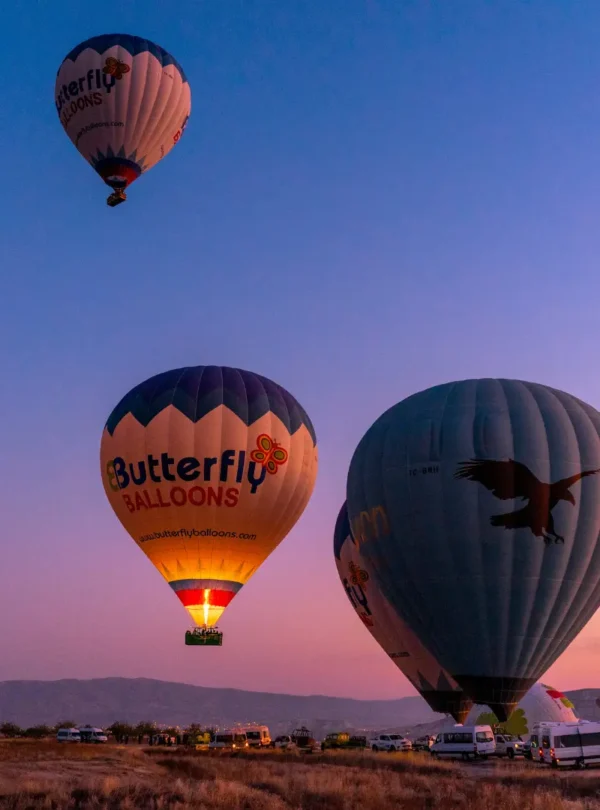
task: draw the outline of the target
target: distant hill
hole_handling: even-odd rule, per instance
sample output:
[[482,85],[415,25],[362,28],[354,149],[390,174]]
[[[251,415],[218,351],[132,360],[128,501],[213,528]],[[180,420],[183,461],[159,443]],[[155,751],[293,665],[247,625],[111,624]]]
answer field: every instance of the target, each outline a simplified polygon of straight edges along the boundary
[[[44,723],[51,724],[70,719],[78,723],[105,726],[115,721],[135,722],[146,721],[184,726],[194,722],[224,726],[240,723],[258,722],[267,724],[274,733],[284,733],[299,724],[306,724],[318,735],[341,729],[365,730],[400,729],[406,732],[421,726],[424,733],[442,727],[447,720],[443,715],[432,712],[421,697],[410,697],[393,700],[360,700],[322,696],[301,696],[204,687],[149,679],[105,678],[86,680],[31,681],[0,681],[0,722],[14,722],[23,727]],[[584,689],[566,693],[574,704],[578,715],[587,719],[600,719],[600,709],[596,702],[600,695],[600,689]]]
[[88,680],[31,681],[0,681],[0,722],[14,722],[24,727],[42,723],[52,724],[69,719],[77,723],[104,726],[118,720],[132,723],[146,721],[184,726],[193,722],[225,726],[240,723],[258,722],[267,724],[273,732],[284,733],[297,724],[306,724],[317,734],[336,729],[376,729],[386,726],[411,725],[442,719],[443,715],[435,714],[419,696],[391,700],[368,701],[322,696],[301,696],[204,687],[147,679],[105,678]]

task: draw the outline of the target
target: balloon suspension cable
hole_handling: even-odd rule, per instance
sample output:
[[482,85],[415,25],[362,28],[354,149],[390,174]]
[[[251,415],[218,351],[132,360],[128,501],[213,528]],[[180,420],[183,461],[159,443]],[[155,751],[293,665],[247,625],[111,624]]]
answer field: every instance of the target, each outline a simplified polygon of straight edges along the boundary
[[124,191],[120,189],[116,189],[107,197],[107,206],[114,207],[126,201],[127,197]]

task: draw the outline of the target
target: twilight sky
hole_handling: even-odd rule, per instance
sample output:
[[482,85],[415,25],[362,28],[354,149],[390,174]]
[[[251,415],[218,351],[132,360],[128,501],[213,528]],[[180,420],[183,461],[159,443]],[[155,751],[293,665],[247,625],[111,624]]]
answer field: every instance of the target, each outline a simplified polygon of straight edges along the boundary
[[[332,528],[344,495],[346,470],[355,445],[374,419],[392,403],[431,384],[474,376],[506,376],[547,383],[599,406],[598,347],[599,252],[600,8],[598,1],[406,0],[180,0],[175,4],[150,0],[92,6],[72,0],[15,0],[0,15],[5,36],[0,135],[3,153],[0,330],[3,395],[0,401],[2,552],[0,568],[0,679],[140,676],[271,691],[385,698],[415,693],[355,617],[337,577],[332,552]],[[104,495],[99,472],[99,442],[105,419],[124,393],[150,375],[185,364],[222,364],[247,368],[277,380],[301,401],[314,422],[321,451],[316,493],[297,526],[231,605],[221,623],[226,642],[219,651],[183,647],[188,613],[117,521]],[[192,115],[182,144],[131,188],[128,204],[112,211],[105,205],[106,187],[78,155],[59,124],[52,97],[56,70],[69,49],[87,37],[117,30],[155,39],[182,63],[192,86]],[[599,685],[600,621],[598,614],[546,676],[559,689]]]

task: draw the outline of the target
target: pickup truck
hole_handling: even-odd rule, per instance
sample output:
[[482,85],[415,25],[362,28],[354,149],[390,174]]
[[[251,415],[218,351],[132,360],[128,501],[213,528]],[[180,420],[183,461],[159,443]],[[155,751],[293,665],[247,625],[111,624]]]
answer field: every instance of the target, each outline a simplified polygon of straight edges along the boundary
[[390,752],[401,751],[408,751],[412,750],[412,744],[410,740],[398,734],[382,734],[370,739],[371,750],[375,752],[380,751],[386,751]]
[[525,743],[518,737],[508,734],[499,734],[501,733],[495,735],[496,750],[496,756],[501,757],[508,757],[509,759],[513,759],[517,756],[524,756],[526,749]]

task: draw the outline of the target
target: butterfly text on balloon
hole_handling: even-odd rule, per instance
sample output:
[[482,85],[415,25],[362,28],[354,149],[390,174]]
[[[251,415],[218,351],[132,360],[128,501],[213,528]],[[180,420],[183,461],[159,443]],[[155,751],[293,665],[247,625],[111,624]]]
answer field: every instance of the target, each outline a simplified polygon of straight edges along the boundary
[[97,106],[104,102],[103,93],[109,94],[116,82],[116,77],[99,69],[89,69],[87,74],[62,85],[56,97],[56,107],[63,126],[67,124],[78,112],[90,107]]
[[[255,461],[246,462],[246,450],[225,449],[219,457],[205,457],[201,459],[189,456],[176,460],[167,453],[163,453],[158,457],[150,454],[143,460],[130,463],[120,456],[109,461],[106,466],[106,472],[110,489],[115,492],[125,489],[131,485],[141,486],[148,482],[161,483],[165,481],[173,482],[179,479],[185,482],[191,482],[202,478],[204,482],[218,481],[225,483],[233,476],[236,483],[240,484],[246,478],[250,486],[250,493],[254,495],[265,480],[267,470],[266,466]],[[212,471],[216,465],[218,470]]]

